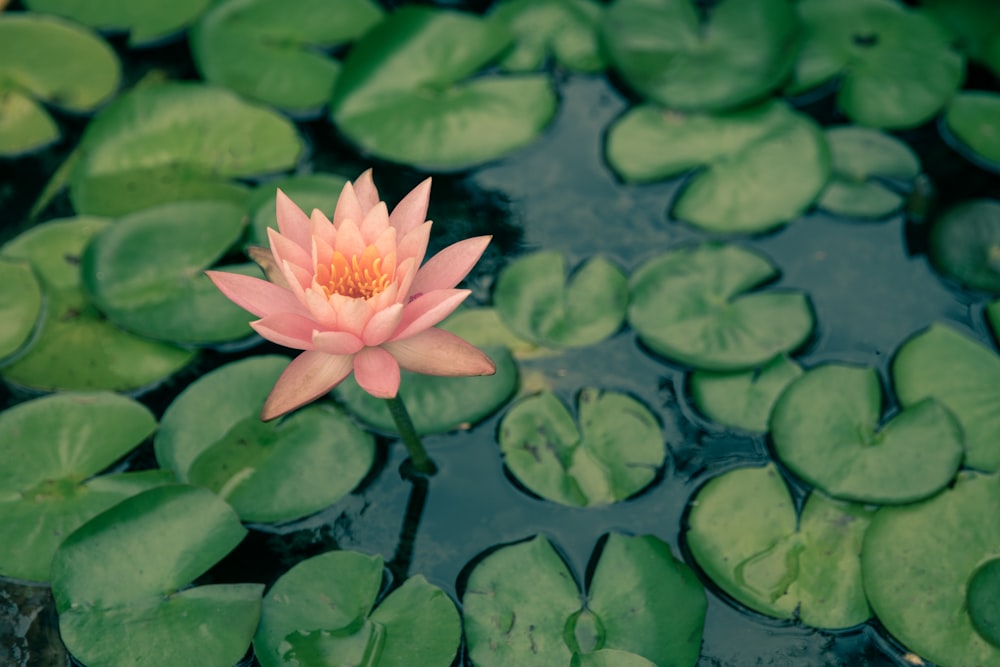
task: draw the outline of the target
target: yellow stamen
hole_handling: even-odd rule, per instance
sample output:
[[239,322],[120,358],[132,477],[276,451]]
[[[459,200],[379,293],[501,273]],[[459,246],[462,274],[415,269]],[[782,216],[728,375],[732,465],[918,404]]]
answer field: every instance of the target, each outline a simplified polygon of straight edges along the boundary
[[384,272],[383,259],[374,245],[368,245],[360,256],[355,254],[349,261],[341,251],[334,251],[330,269],[329,283],[323,287],[327,295],[338,294],[349,297],[368,299],[384,291],[393,279],[392,270]]

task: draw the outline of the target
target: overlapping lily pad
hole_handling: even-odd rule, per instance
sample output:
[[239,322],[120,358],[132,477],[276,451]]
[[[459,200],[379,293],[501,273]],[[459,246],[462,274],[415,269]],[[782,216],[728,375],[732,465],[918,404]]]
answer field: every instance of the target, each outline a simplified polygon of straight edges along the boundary
[[862,564],[865,586],[872,607],[884,627],[908,649],[937,664],[964,667],[1000,664],[1000,646],[997,642],[996,607],[1000,585],[996,572],[1000,554],[1000,477],[967,473],[951,488],[918,504],[883,508],[875,515],[864,541]]
[[207,487],[232,505],[244,521],[274,522],[302,517],[332,504],[354,489],[369,471],[375,457],[373,436],[359,429],[342,411],[320,403],[310,405],[279,421],[263,422],[258,418],[266,396],[289,361],[286,357],[269,354],[231,363],[197,380],[181,393],[167,409],[155,440],[156,457],[160,465],[173,471],[181,481]]
[[929,255],[935,267],[944,274],[957,280],[965,286],[994,293],[1000,295],[1000,201],[989,199],[977,199],[959,203],[946,210],[933,224],[930,235]]
[[904,407],[916,404],[928,397],[933,397],[946,406],[960,421],[965,437],[965,466],[988,471],[1000,470],[1000,440],[996,437],[1000,430],[1000,357],[993,351],[941,323],[936,323],[907,341],[899,350],[892,364],[892,375],[896,394]]
[[618,0],[607,10],[603,26],[603,35],[610,61],[626,82],[643,96],[664,106],[678,109],[717,110],[736,107],[762,97],[782,83],[791,70],[798,42],[798,25],[792,6],[781,0],[760,0],[753,2],[726,0],[706,8],[691,0]]
[[264,667],[278,667],[288,665],[366,665],[372,667],[448,667],[454,660],[461,639],[461,623],[455,605],[447,595],[420,575],[408,579],[375,606],[382,586],[383,565],[382,558],[349,551],[334,551],[311,558],[298,564],[278,579],[265,597],[260,625],[254,643],[257,657]]
[[276,190],[280,189],[308,215],[315,209],[319,209],[329,217],[333,215],[341,190],[348,179],[334,174],[319,173],[297,175],[270,181],[256,188],[247,200],[251,218],[247,236],[249,243],[268,247],[269,242],[266,230],[269,226],[277,229],[276,214]]
[[585,262],[567,279],[567,259],[557,251],[540,251],[516,260],[506,267],[498,277],[493,297],[496,308],[505,324],[517,334],[542,345],[552,347],[583,347],[600,342],[616,332],[624,320],[628,299],[627,278],[619,267],[605,258],[595,257]]
[[119,216],[158,204],[184,200],[222,199],[244,203],[247,189],[233,180],[281,171],[293,167],[303,151],[303,144],[293,124],[272,110],[252,104],[223,89],[198,83],[174,82],[136,87],[100,112],[86,128],[79,148],[81,155],[70,176],[70,196],[77,212],[96,215]]
[[533,141],[553,117],[558,102],[547,76],[540,74],[509,76],[487,74],[470,79],[471,75],[498,58],[510,44],[512,37],[500,23],[466,14],[423,7],[404,5],[371,30],[350,50],[336,84],[330,107],[335,125],[362,150],[378,157],[431,170],[459,170],[503,156]]
[[240,543],[246,532],[231,507],[206,490],[182,485],[167,485],[140,493],[97,516],[67,538],[57,552],[52,567],[53,591],[59,616],[60,635],[71,652],[86,665],[187,664],[208,667],[232,667],[247,650],[260,616],[262,584],[222,584],[186,587]]
[[213,4],[191,31],[191,49],[200,72],[208,82],[230,88],[244,97],[272,105],[296,114],[317,114],[330,98],[341,63],[327,57],[322,51],[354,40],[381,20],[383,11],[371,0],[227,0]]
[[802,292],[773,290],[747,294],[751,290],[777,277],[778,270],[768,259],[756,252],[734,245],[709,242],[676,249],[645,262],[631,275],[628,320],[645,345],[670,360],[706,370],[733,371],[756,368],[780,354],[795,350],[807,340],[815,323],[809,298]]
[[0,360],[10,356],[21,348],[28,340],[42,311],[43,301],[42,291],[29,263],[22,260],[11,260],[0,257],[0,282],[5,288],[0,295]]
[[822,132],[812,120],[782,102],[771,101],[746,110],[722,114],[683,114],[648,105],[633,108],[615,122],[608,134],[606,150],[609,163],[618,175],[630,183],[663,180],[700,167],[705,169],[693,175],[674,204],[672,214],[676,217],[708,230],[726,233],[753,233],[765,231],[789,221],[804,212],[826,185],[830,172],[830,155]]
[[25,5],[33,11],[60,15],[96,29],[104,31],[130,31],[129,44],[133,46],[152,45],[180,31],[192,22],[211,4],[211,0],[178,0],[151,2],[137,2],[130,0],[25,0]]
[[611,649],[639,655],[655,664],[691,667],[698,661],[707,602],[703,588],[689,568],[673,556],[668,545],[652,535],[630,537],[611,532],[591,569],[593,572],[584,604],[572,574],[545,536],[497,549],[477,564],[469,575],[463,598],[466,640],[470,659],[478,667],[530,664],[549,665],[572,665],[645,664],[640,662],[602,663],[605,656],[589,658],[585,655]]
[[521,400],[508,411],[500,424],[499,441],[507,468],[528,489],[549,500],[572,506],[597,506],[621,501],[633,495],[652,482],[667,457],[661,426],[647,408],[634,399],[623,394],[588,388],[579,393],[577,421],[554,394],[547,391]]
[[506,0],[495,5],[491,11],[491,18],[504,24],[514,35],[515,43],[503,57],[500,64],[503,69],[514,72],[534,71],[543,66],[549,57],[562,66],[570,70],[584,72],[595,72],[605,69],[605,59],[598,32],[603,15],[603,8],[592,0]]
[[687,543],[697,563],[720,588],[739,602],[758,612],[779,618],[796,618],[807,625],[831,629],[851,627],[867,620],[871,614],[862,586],[860,557],[862,541],[873,512],[861,505],[834,501],[817,492],[811,493],[797,520],[794,503],[785,483],[773,464],[762,467],[736,469],[712,479],[694,496],[688,520]]
[[[958,94],[951,102],[944,117],[947,128],[964,149],[964,153],[979,163],[1000,171],[1000,94],[982,91],[970,91]],[[1000,39],[998,39],[998,61],[1000,61]]]
[[1000,24],[1000,5],[990,0],[922,0],[921,5],[930,17],[949,32],[953,40],[970,59],[978,61],[988,66],[996,73],[1000,73],[1000,34],[995,27]]
[[689,376],[688,385],[693,402],[699,411],[710,419],[722,425],[760,433],[767,431],[772,408],[785,387],[803,372],[800,366],[785,355],[780,355],[758,369],[734,373],[723,373],[707,371],[695,371]]

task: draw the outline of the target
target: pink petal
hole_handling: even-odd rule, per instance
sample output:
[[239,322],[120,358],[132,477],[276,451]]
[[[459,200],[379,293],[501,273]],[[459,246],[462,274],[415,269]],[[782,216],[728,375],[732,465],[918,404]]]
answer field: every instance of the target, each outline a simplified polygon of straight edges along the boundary
[[313,349],[313,332],[318,326],[316,322],[306,317],[293,313],[283,312],[267,316],[249,324],[253,329],[264,338],[280,345],[291,348],[305,350]]
[[394,356],[403,369],[428,375],[453,376],[492,375],[495,371],[495,365],[485,353],[456,335],[439,328],[432,328],[405,339],[385,344],[383,348]]
[[287,281],[272,253],[270,249],[262,246],[248,245],[245,249],[246,254],[259,266],[266,276],[267,280],[280,287],[287,289],[288,285]]
[[306,351],[294,359],[280,376],[265,402],[261,414],[261,419],[267,421],[283,415],[324,395],[342,381],[351,371],[353,363],[353,355],[331,355],[316,351]]
[[370,346],[380,345],[391,337],[396,330],[402,317],[404,309],[403,304],[396,303],[375,313],[363,330],[362,339],[365,345]]
[[399,258],[406,258],[410,257],[414,258],[418,265],[422,262],[427,249],[430,234],[432,226],[432,222],[426,222],[407,233],[405,236],[400,235],[400,239],[397,245],[397,254]]
[[311,219],[313,237],[320,238],[332,247],[335,245],[337,231],[335,227],[327,217],[318,209],[313,209]]
[[355,255],[360,256],[363,252],[366,245],[362,236],[359,228],[353,219],[346,219],[338,228],[336,243],[334,249],[342,253],[349,262]]
[[309,312],[321,326],[317,328],[328,330],[337,328],[339,319],[336,311],[322,290],[309,288],[304,293],[304,300]]
[[453,288],[466,276],[481,256],[492,237],[487,235],[464,240],[451,245],[436,254],[421,267],[412,285],[410,293],[414,294],[430,292],[434,290]]
[[279,230],[281,234],[304,250],[308,250],[310,246],[311,224],[308,217],[280,188],[276,190],[276,217]]
[[368,169],[359,176],[354,182],[354,190],[362,209],[365,214],[379,202],[379,195],[373,181],[372,170]]
[[289,312],[306,315],[306,310],[291,291],[255,277],[232,273],[216,271],[205,271],[207,275],[224,295],[240,307],[259,317],[281,312]]
[[313,275],[312,271],[287,261],[280,263],[280,267],[286,283],[296,297],[302,300],[302,290],[309,286],[313,281]]
[[366,347],[354,357],[354,368],[355,378],[360,386],[371,395],[381,398],[390,398],[395,397],[398,391],[400,382],[400,367],[393,355],[380,347]]
[[339,229],[342,222],[349,219],[357,222],[361,221],[364,217],[365,210],[362,206],[358,198],[354,187],[351,182],[346,182],[343,188],[337,202],[332,221],[334,226]]
[[352,355],[360,351],[365,346],[360,338],[349,333],[340,331],[318,331],[313,334],[312,341],[315,345],[315,349],[328,354],[343,355],[347,354]]
[[334,293],[331,297],[331,303],[337,314],[337,329],[349,332],[361,338],[365,327],[374,313],[372,308],[364,299],[348,297]]
[[389,227],[388,218],[388,212],[384,202],[377,202],[367,213],[359,226],[360,233],[366,245],[373,243],[380,235],[385,230]]
[[431,178],[427,178],[407,194],[394,208],[389,218],[389,223],[398,230],[401,237],[425,222],[431,187]]
[[310,272],[313,266],[312,255],[312,240],[311,235],[304,249],[272,228],[268,227],[267,231],[270,248],[275,260],[279,266],[286,261]]
[[402,318],[398,328],[390,340],[395,341],[412,336],[424,330],[434,326],[454,311],[470,294],[470,290],[448,289],[450,290],[438,290],[419,296],[405,306]]

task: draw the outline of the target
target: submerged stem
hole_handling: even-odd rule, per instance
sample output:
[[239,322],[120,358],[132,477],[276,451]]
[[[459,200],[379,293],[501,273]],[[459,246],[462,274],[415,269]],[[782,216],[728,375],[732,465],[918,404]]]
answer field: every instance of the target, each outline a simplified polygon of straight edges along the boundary
[[394,420],[400,435],[407,449],[414,471],[420,475],[429,476],[434,474],[438,470],[427,454],[414,427],[411,419],[399,395],[386,399],[389,410]]

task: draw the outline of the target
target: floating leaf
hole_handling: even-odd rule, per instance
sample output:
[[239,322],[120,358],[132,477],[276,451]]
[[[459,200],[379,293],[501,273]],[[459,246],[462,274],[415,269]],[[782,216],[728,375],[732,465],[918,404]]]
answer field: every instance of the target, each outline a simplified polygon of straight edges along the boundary
[[764,467],[735,469],[710,480],[697,494],[692,502],[686,537],[692,555],[705,572],[723,591],[751,609],[778,618],[797,618],[809,626],[833,629],[850,627],[868,620],[870,612],[862,586],[860,556],[862,540],[872,513],[861,505],[836,502],[815,491],[810,495],[797,521],[793,501],[785,483],[773,464]]
[[550,56],[560,65],[572,71],[587,72],[599,72],[605,68],[605,61],[597,31],[603,16],[602,7],[591,0],[506,0],[493,6],[490,16],[494,20],[502,22],[514,36],[515,44],[503,57],[500,64],[505,71],[518,72],[534,71],[542,67]]
[[0,360],[11,355],[17,351],[27,342],[35,327],[42,310],[43,301],[41,288],[28,262],[21,260],[11,260],[0,257],[0,284],[4,285],[4,290],[0,295]]
[[788,384],[802,374],[802,369],[785,355],[780,355],[758,369],[734,373],[723,373],[707,371],[695,371],[689,376],[688,385],[694,403],[698,410],[708,418],[725,426],[761,433],[768,431],[768,422],[774,403]]
[[995,28],[1000,22],[1000,6],[992,0],[922,0],[921,5],[928,15],[951,34],[953,43],[957,44],[968,57],[981,62],[992,68],[995,73],[1000,73],[1000,32]]
[[996,340],[1000,341],[1000,299],[987,305],[985,311],[986,317],[993,331]]
[[506,346],[516,359],[525,359],[553,354],[557,351],[542,347],[517,335],[504,324],[495,308],[483,307],[481,308],[461,308],[451,315],[441,324],[441,328],[459,336],[478,347],[497,346]]
[[1000,201],[989,199],[976,199],[962,202],[951,207],[935,220],[930,233],[929,255],[935,267],[944,274],[957,280],[965,286],[990,292],[1000,295]]
[[665,106],[678,109],[717,110],[739,106],[764,96],[782,83],[791,70],[798,41],[798,24],[791,6],[782,0],[759,0],[755,2],[725,0],[706,8],[690,0],[618,0],[606,11],[603,35],[610,61],[626,82],[644,97]]
[[96,29],[106,31],[130,31],[129,45],[134,46],[151,45],[182,30],[193,21],[211,4],[211,0],[181,0],[142,2],[131,0],[25,0],[25,4],[31,11],[60,15]]
[[631,276],[628,319],[644,344],[668,359],[706,370],[733,371],[758,367],[778,355],[797,349],[809,336],[815,322],[808,297],[800,292],[774,290],[751,294],[745,292],[777,277],[777,268],[761,254],[733,245],[710,242],[670,251],[644,263]]
[[[977,581],[985,567],[995,571],[1000,545],[1000,477],[965,473],[953,487],[917,504],[879,509],[872,521],[864,541],[862,564],[865,588],[875,613],[884,627],[908,649],[937,664],[967,667],[1000,664],[1000,647],[992,643],[997,637],[988,630],[984,636],[977,629],[978,623],[989,622],[990,608],[979,606],[977,597],[984,592],[994,606],[998,598],[995,573]],[[982,591],[979,586],[991,586],[991,591]]]
[[269,245],[266,229],[270,227],[277,229],[276,212],[276,190],[280,189],[309,215],[313,209],[318,209],[331,218],[342,188],[348,179],[334,174],[302,174],[267,182],[255,189],[248,199],[248,207],[251,217],[251,221],[248,231],[248,239],[251,244],[265,246]]
[[302,561],[280,577],[265,597],[260,625],[254,642],[257,656],[264,667],[278,667],[286,665],[365,665],[372,667],[405,667],[411,665],[446,667],[452,664],[460,644],[461,624],[455,605],[441,589],[430,584],[420,575],[410,578],[392,592],[373,610],[381,586],[383,567],[382,558],[349,551],[333,551]]
[[629,652],[612,649],[603,649],[590,653],[582,654],[578,653],[574,655],[570,663],[570,667],[657,667],[654,663],[642,657]]
[[[1000,169],[1000,94],[982,91],[968,91],[959,94],[952,100],[945,114],[945,122],[948,129],[964,149],[963,153],[980,163],[984,163],[996,170]],[[1000,51],[1000,41],[998,41],[998,51]]]
[[486,75],[467,80],[469,76],[500,56],[512,40],[502,25],[472,15],[417,6],[403,6],[371,30],[350,50],[336,83],[331,106],[332,117],[339,130],[364,151],[382,158],[432,170],[459,170],[496,159],[530,143],[552,119],[558,102],[546,75],[501,76]]
[[374,439],[352,423],[342,411],[317,402],[279,421],[261,422],[259,415],[265,399],[289,360],[284,356],[268,355],[231,363],[198,379],[178,396],[165,413],[154,443],[158,464],[173,471],[181,481],[207,487],[231,504],[244,521],[284,521],[308,515],[337,501],[354,489],[369,471],[374,459]]

